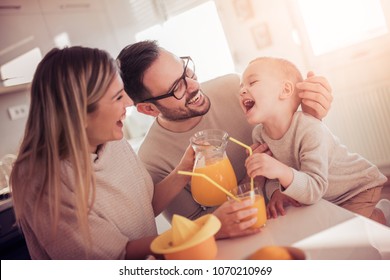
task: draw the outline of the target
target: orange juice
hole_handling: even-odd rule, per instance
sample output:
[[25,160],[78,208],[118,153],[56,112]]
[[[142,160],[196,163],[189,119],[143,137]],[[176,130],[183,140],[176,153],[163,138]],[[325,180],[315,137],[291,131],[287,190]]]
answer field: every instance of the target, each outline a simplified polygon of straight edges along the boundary
[[[194,173],[200,173],[204,174],[226,189],[227,191],[231,191],[233,189],[237,186],[237,180],[232,165],[227,157],[223,157],[222,159],[212,164],[200,167],[194,167]],[[199,177],[193,176],[191,180],[191,191],[194,199],[200,204],[204,206],[216,206],[220,205],[227,200],[226,194],[221,191],[209,182],[203,178]]]
[[258,182],[255,181],[253,187],[253,194],[252,191],[252,186],[249,182],[241,184],[232,190],[232,194],[243,200],[254,199],[254,204],[249,207],[254,207],[258,209],[258,213],[248,218],[244,218],[242,221],[248,220],[257,215],[257,220],[255,224],[250,227],[255,228],[259,228],[265,225],[267,220],[265,201],[263,194],[263,191]]
[[[259,228],[265,225],[267,219],[265,203],[264,197],[261,195],[255,194],[254,198],[256,198],[252,207],[254,207],[258,209],[257,216],[257,220],[255,224],[250,227],[253,228]],[[251,218],[248,218],[244,220],[247,220]],[[250,199],[249,197],[246,199]]]

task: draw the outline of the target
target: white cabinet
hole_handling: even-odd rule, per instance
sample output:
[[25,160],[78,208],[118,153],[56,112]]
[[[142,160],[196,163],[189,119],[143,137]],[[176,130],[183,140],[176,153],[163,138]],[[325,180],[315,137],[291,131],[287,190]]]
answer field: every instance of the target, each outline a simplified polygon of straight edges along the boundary
[[46,30],[46,26],[41,14],[24,14],[8,15],[0,14],[0,24],[1,28],[0,35],[1,38],[0,43],[0,65],[4,65],[6,63],[35,48],[39,48],[43,54],[45,52],[49,49],[50,42],[50,38]]
[[118,54],[118,48],[116,44],[115,39],[107,23],[105,15],[101,13],[78,13],[76,14],[48,14],[44,15],[45,19],[48,24],[48,30],[50,35],[54,40],[58,36],[66,36],[69,40],[71,46],[79,45],[87,47],[95,47],[106,50],[114,56]]
[[40,5],[43,13],[72,13],[87,12],[100,11],[104,11],[104,5],[101,0],[39,0]]
[[0,39],[0,66],[32,49],[37,47],[46,51],[47,49],[47,45],[50,41],[48,34],[46,31],[46,25],[39,9],[39,3],[35,0],[18,1],[8,0],[0,0]]
[[40,13],[40,9],[39,4],[37,0],[0,0],[0,15],[8,15],[25,14],[36,13]]
[[[66,38],[64,44],[67,40],[69,45],[73,46],[78,45],[89,47],[96,47],[107,50],[114,56],[118,54],[118,48],[115,39],[107,21],[106,15],[102,12],[81,12],[73,13],[63,12],[61,13],[48,13],[43,15],[45,20],[50,37],[51,37],[55,43],[59,38]],[[62,47],[57,42],[57,46]]]
[[[121,48],[118,45],[105,8],[106,3],[100,0],[31,0],[0,0],[0,68],[6,64],[18,58],[35,49],[38,49],[43,57],[53,47],[58,47],[79,45],[104,49],[110,52],[112,56],[116,56]],[[26,68],[31,68],[30,72],[35,70],[37,62],[35,58],[32,63],[22,63],[24,69],[20,69],[20,73],[13,74],[15,76],[24,75]],[[2,70],[2,79],[8,78]]]
[[[39,8],[39,3],[35,0],[18,1],[0,0],[0,55],[0,66],[1,80],[7,80],[3,83],[11,82],[7,79],[17,79],[11,81],[20,83],[28,82],[31,78],[37,63],[40,59],[42,54],[46,52],[50,49],[50,38],[46,30],[46,25]],[[11,64],[18,60],[21,66],[18,70]],[[37,56],[32,59],[31,56]],[[30,63],[27,61],[33,61]]]
[[69,45],[80,45],[90,47],[97,47],[109,51],[112,55],[116,55],[118,50],[113,33],[110,27],[110,23],[105,11],[104,3],[99,0],[81,0],[75,1],[63,0],[59,1],[45,0],[40,0],[41,9],[50,36],[56,45],[58,45],[57,40],[58,36],[65,38],[69,41]]

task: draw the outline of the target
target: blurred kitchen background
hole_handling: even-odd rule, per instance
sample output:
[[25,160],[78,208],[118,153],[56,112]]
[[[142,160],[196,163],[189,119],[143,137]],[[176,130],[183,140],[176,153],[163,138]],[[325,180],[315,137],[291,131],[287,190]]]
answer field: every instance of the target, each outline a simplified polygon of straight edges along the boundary
[[[12,203],[9,197],[8,174],[22,136],[29,108],[29,87],[36,65],[51,48],[78,45],[102,48],[109,51],[114,58],[124,46],[145,39],[157,39],[161,46],[179,55],[191,55],[196,65],[196,70],[200,81],[205,81],[224,74],[234,72],[241,73],[249,61],[258,56],[281,56],[293,61],[305,75],[309,69],[328,79],[333,89],[334,99],[331,110],[324,121],[350,150],[359,153],[374,163],[389,177],[390,169],[390,1],[384,0],[126,0],[0,0],[0,203],[0,258],[29,258],[12,215]],[[124,133],[134,148],[138,148],[153,119],[136,112],[135,108],[129,108]]]

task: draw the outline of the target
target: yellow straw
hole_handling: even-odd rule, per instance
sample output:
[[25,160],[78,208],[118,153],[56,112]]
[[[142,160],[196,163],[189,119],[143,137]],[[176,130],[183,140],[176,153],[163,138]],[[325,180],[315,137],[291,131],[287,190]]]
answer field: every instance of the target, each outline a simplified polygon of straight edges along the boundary
[[[249,151],[249,155],[252,155],[253,151],[252,153],[252,148],[249,146],[237,140],[232,137],[229,137],[229,141],[230,139],[231,141],[236,143],[236,144],[240,145],[245,148]],[[251,190],[252,193],[254,189],[254,179],[251,176],[250,180]]]
[[206,175],[201,173],[197,173],[184,171],[178,171],[178,174],[185,175],[202,177],[211,183],[227,195],[233,199],[239,202],[241,201],[240,199],[236,197],[231,193],[229,192],[224,188],[218,184]]

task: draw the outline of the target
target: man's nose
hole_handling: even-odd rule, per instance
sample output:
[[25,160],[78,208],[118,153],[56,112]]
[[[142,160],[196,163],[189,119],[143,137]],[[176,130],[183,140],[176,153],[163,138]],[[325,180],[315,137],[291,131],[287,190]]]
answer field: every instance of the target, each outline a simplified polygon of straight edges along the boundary
[[197,80],[187,77],[185,78],[186,88],[188,92],[191,92],[199,90],[199,82]]

